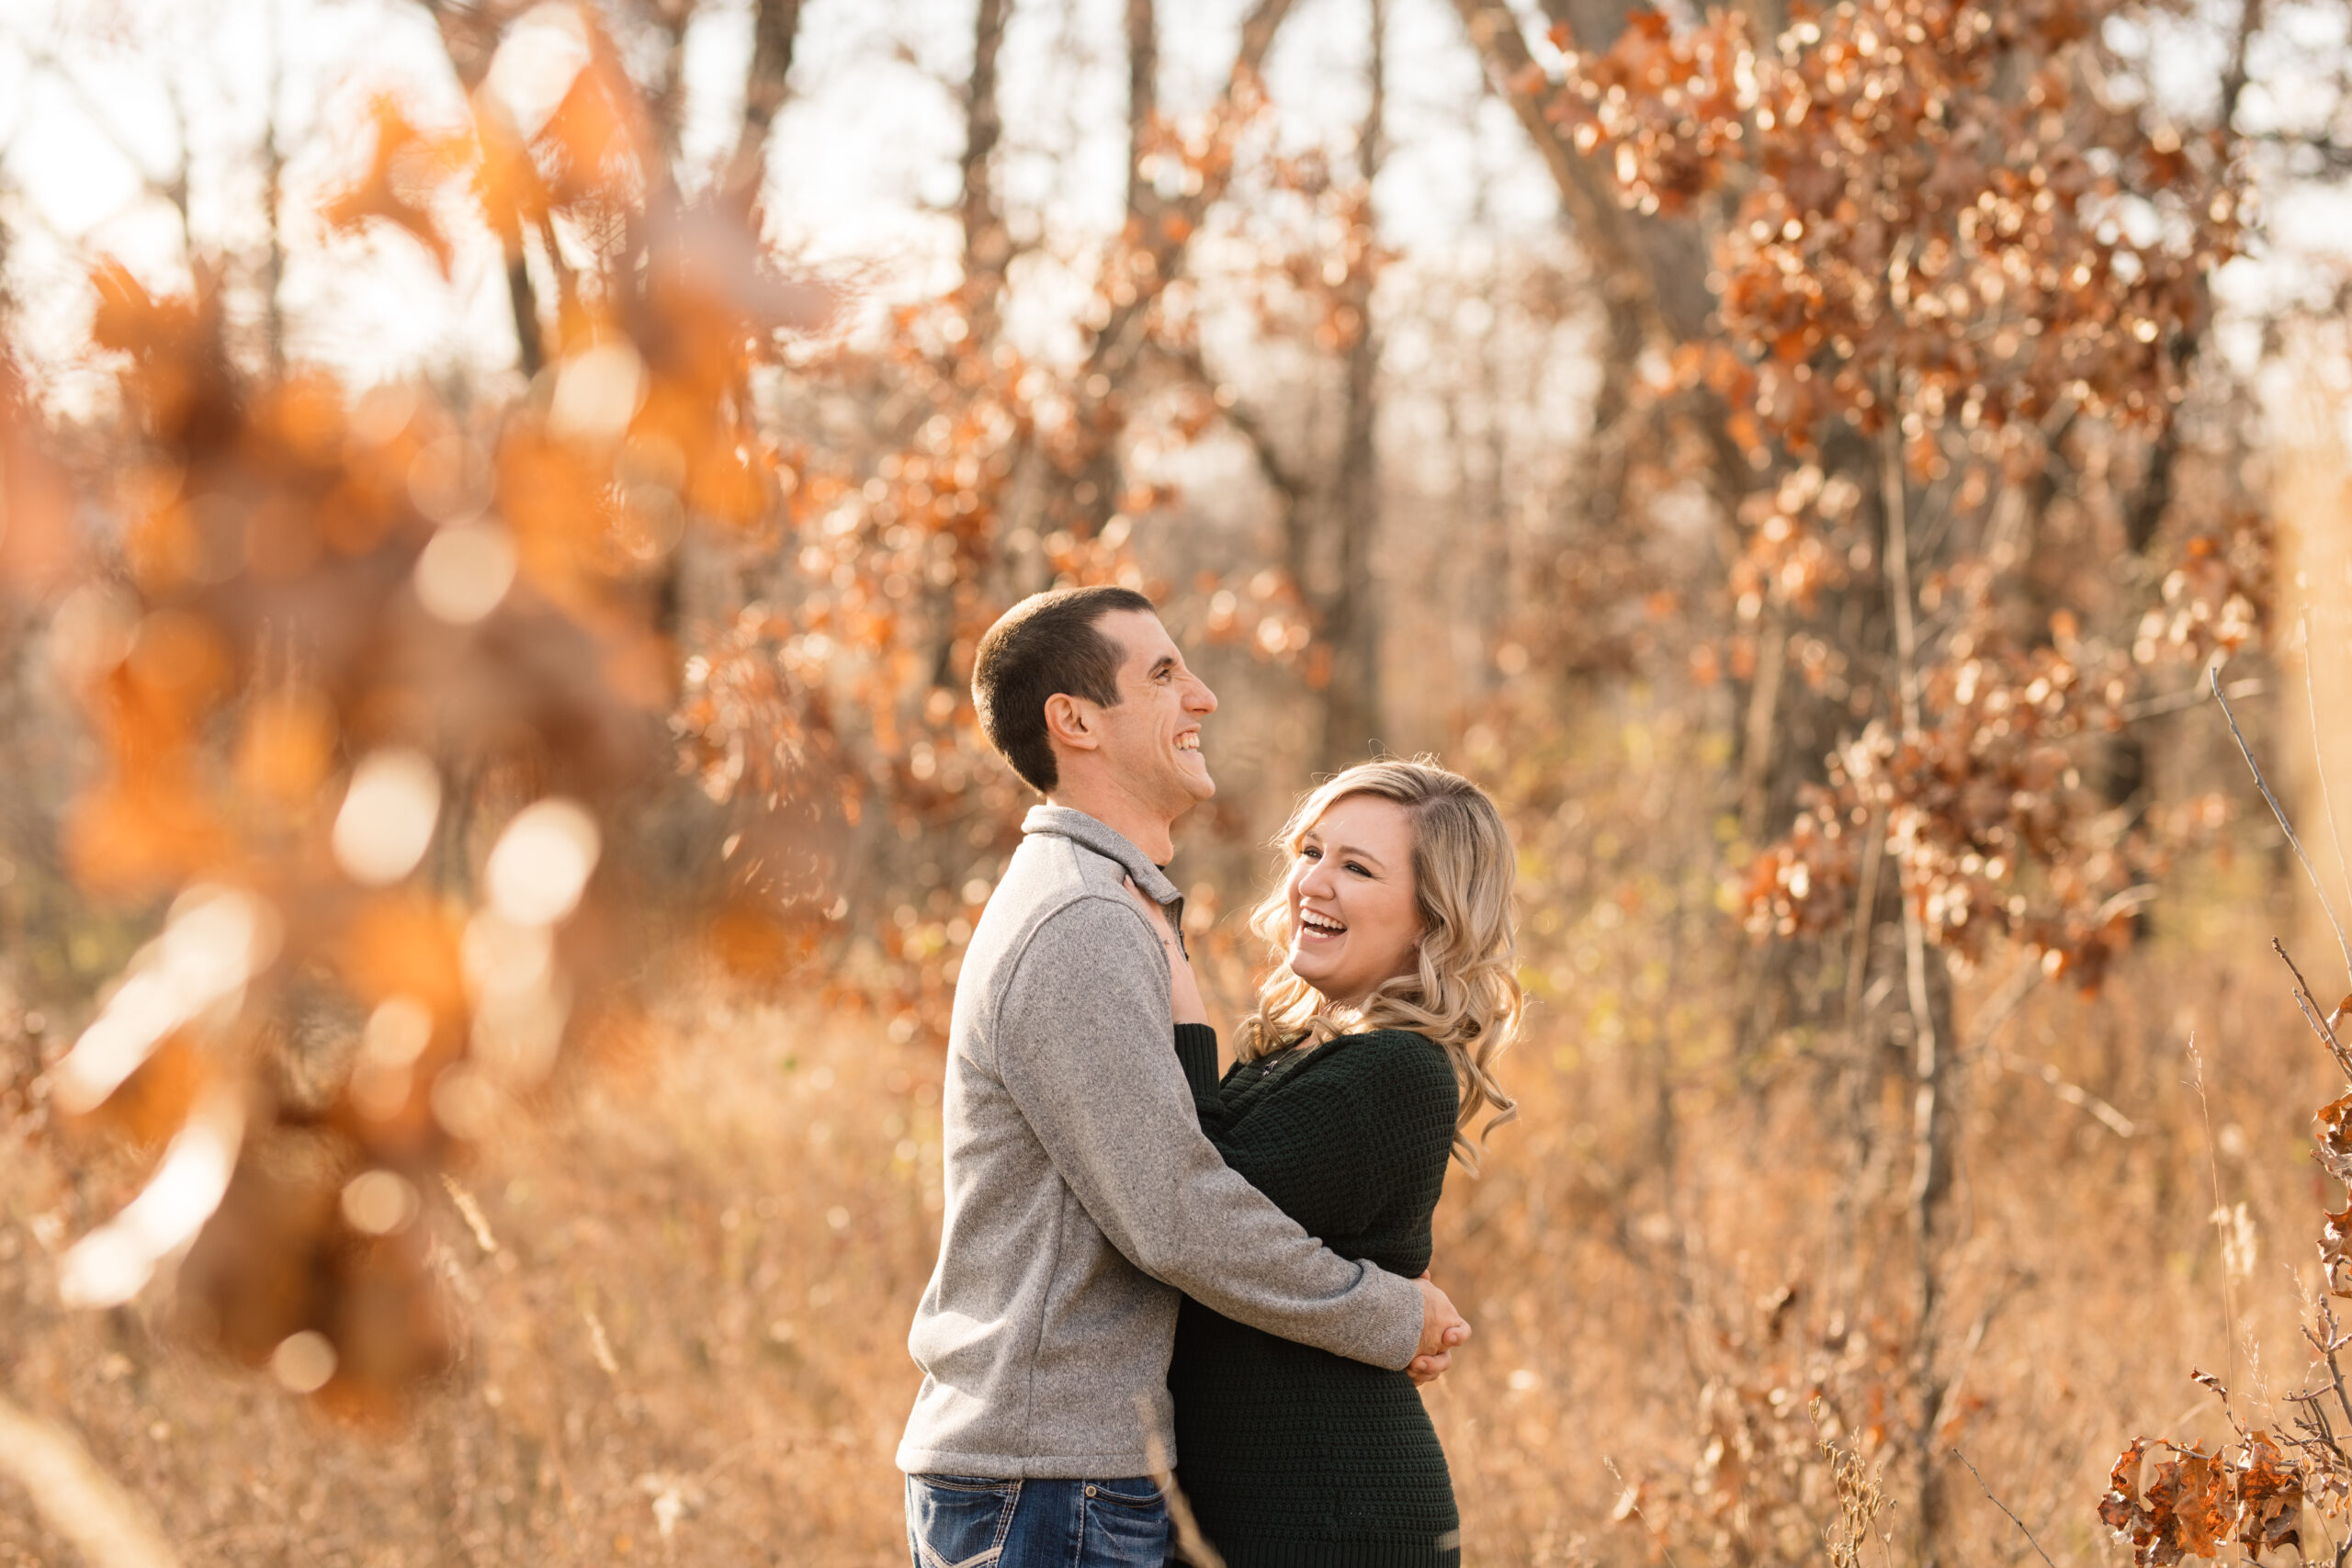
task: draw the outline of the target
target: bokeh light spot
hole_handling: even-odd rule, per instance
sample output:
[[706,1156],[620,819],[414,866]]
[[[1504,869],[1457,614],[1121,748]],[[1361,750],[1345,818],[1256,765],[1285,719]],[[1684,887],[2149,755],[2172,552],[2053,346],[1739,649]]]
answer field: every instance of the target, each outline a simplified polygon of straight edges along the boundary
[[339,1205],[345,1220],[355,1230],[368,1235],[389,1235],[404,1228],[413,1220],[420,1203],[414,1187],[392,1170],[370,1169],[351,1179],[342,1190]]
[[577,906],[600,853],[601,839],[593,817],[578,804],[559,797],[537,802],[517,815],[501,836],[489,857],[486,871],[491,907],[503,919],[523,926],[550,925],[566,918]]
[[398,881],[415,868],[429,846],[439,811],[441,786],[437,772],[424,754],[402,747],[371,752],[356,768],[334,829],[333,844],[337,863],[353,880],[367,886],[384,886]]
[[440,530],[419,556],[413,583],[419,601],[433,616],[453,626],[471,625],[488,616],[503,601],[514,581],[518,557],[508,531],[493,524],[475,524]]
[[272,1372],[282,1386],[298,1394],[311,1394],[324,1386],[334,1376],[338,1361],[337,1350],[324,1334],[307,1329],[286,1337],[272,1353],[270,1363]]

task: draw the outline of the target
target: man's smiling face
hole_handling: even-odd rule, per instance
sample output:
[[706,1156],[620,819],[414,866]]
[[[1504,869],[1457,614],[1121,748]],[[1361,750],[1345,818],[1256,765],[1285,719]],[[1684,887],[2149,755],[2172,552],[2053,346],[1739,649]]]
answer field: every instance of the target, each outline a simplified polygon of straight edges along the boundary
[[1181,652],[1157,616],[1136,609],[1108,612],[1096,624],[1096,629],[1124,652],[1116,680],[1121,700],[1116,706],[1096,710],[1102,727],[1102,753],[1132,796],[1172,818],[1214,795],[1216,787],[1201,750],[1201,721],[1218,705],[1215,693],[1187,667]]

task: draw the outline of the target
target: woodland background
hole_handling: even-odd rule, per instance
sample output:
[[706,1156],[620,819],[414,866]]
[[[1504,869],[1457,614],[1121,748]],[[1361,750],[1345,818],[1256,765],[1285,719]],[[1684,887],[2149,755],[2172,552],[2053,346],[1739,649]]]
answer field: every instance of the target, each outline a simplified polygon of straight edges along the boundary
[[[1479,1335],[1429,1401],[1454,1472],[1470,1563],[2124,1562],[2352,1542],[2334,1292],[2346,1283],[2346,1102],[2352,1056],[2323,1048],[2341,949],[2312,886],[2345,907],[2350,660],[2352,13],[2337,0],[1753,0],[1721,10],[1504,0],[751,0],[17,4],[0,7],[0,1563],[888,1562],[904,1559],[893,1449],[914,1384],[902,1337],[936,1243],[940,1043],[958,953],[1015,837],[1023,794],[972,731],[970,649],[1002,605],[1063,580],[1144,585],[1224,700],[1205,739],[1221,793],[1180,829],[1178,872],[1227,1020],[1261,959],[1240,925],[1287,802],[1316,774],[1381,750],[1435,752],[1503,801],[1520,844],[1529,1030],[1504,1067],[1523,1111],[1442,1208],[1436,1270]],[[2309,874],[2239,758],[2219,692],[2300,834]]]

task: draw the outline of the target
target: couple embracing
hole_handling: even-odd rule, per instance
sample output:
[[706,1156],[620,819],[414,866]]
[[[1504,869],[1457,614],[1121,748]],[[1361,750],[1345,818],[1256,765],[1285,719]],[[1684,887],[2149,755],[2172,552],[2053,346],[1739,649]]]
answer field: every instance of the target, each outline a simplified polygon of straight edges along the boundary
[[1200,746],[1201,723],[1217,705],[1140,593],[1102,586],[1033,596],[994,624],[978,650],[973,690],[983,732],[1045,799],[975,930],[958,977],[943,1094],[945,1204],[940,1255],[909,1340],[925,1376],[899,1452],[914,1568],[1125,1568],[1173,1560],[1169,1507],[1149,1473],[1166,1454],[1204,1533],[1232,1568],[1431,1568],[1458,1562],[1460,1531],[1445,1460],[1415,1385],[1440,1375],[1471,1329],[1425,1273],[1448,1156],[1475,1160],[1471,1123],[1513,1111],[1488,1069],[1519,1021],[1510,907],[1514,856],[1496,807],[1469,782],[1429,764],[1379,761],[1346,770],[1306,796],[1280,838],[1287,870],[1253,922],[1281,953],[1237,1037],[1237,1065],[1225,1075],[1182,943],[1182,897],[1165,874],[1173,821],[1215,791]]

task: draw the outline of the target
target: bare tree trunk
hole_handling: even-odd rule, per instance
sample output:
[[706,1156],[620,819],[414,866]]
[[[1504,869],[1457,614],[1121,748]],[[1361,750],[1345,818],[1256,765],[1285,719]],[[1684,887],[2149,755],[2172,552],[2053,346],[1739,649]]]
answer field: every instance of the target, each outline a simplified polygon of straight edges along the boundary
[[283,218],[283,173],[285,158],[278,130],[284,75],[285,33],[277,6],[268,7],[271,59],[263,147],[264,197],[266,205],[267,234],[261,285],[264,344],[267,367],[273,379],[282,377],[285,367],[285,321],[281,297],[286,259]]
[[[1942,1396],[1941,1371],[1936,1352],[1957,1126],[1951,1100],[1952,1038],[1950,971],[1943,952],[1927,946],[1922,910],[1898,876],[1906,991],[1912,1025],[1914,1066],[1914,1169],[1909,1196],[1914,1240],[1917,1308],[1910,1370],[1918,1424],[1915,1457],[1917,1559],[1921,1568],[1935,1568],[1943,1520],[1935,1425]],[[1907,487],[1897,427],[1889,423],[1878,448],[1888,587],[1894,628],[1899,702],[1905,741],[1917,741],[1922,724]]]
[[1321,766],[1330,772],[1364,760],[1379,739],[1379,585],[1374,569],[1381,494],[1376,432],[1380,339],[1372,313],[1377,230],[1374,187],[1385,151],[1386,0],[1371,0],[1367,111],[1360,131],[1358,157],[1363,183],[1359,251],[1339,296],[1341,314],[1351,317],[1354,334],[1345,358],[1341,443],[1326,516],[1331,536],[1331,578],[1328,593],[1318,596],[1320,632],[1329,658],[1318,750]]
[[685,104],[684,60],[686,37],[692,24],[696,0],[657,0],[650,9],[654,24],[665,41],[661,79],[646,99],[662,160],[674,168],[679,156]]
[[1111,323],[1097,339],[1094,356],[1104,367],[1090,375],[1080,388],[1088,400],[1081,427],[1089,433],[1085,459],[1067,494],[1071,505],[1064,525],[1081,536],[1088,535],[1120,508],[1125,469],[1118,438],[1125,424],[1125,374],[1137,356],[1125,348],[1117,358],[1104,355],[1103,348],[1142,336],[1142,307],[1166,280],[1159,258],[1168,237],[1168,207],[1145,172],[1157,110],[1158,41],[1156,0],[1128,0],[1125,17],[1128,58],[1128,151],[1124,240],[1105,260],[1115,274],[1105,282],[1114,308]]
[[[1572,142],[1547,113],[1545,79],[1528,47],[1515,14],[1502,0],[1454,0],[1471,40],[1486,63],[1488,85],[1513,110],[1550,172],[1578,245],[1590,259],[1611,311],[1631,312],[1640,336],[1665,345],[1694,340],[1705,332],[1714,308],[1707,245],[1696,221],[1689,218],[1642,217],[1619,204],[1609,172]],[[1579,48],[1602,50],[1613,40],[1631,7],[1593,0],[1590,16],[1573,20]]]
[[[486,77],[509,12],[488,5],[461,5],[453,0],[418,0],[435,22],[447,59],[462,91],[470,99]],[[501,243],[519,368],[526,378],[535,377],[547,364],[543,334],[521,226],[509,213],[494,212],[490,215]]]
[[1002,134],[997,69],[1010,0],[978,0],[975,20],[972,72],[967,88],[967,141],[961,161],[964,291],[973,342],[985,344],[993,338],[1012,245],[993,182],[992,154]]
[[1158,116],[1157,76],[1159,57],[1155,0],[1127,0],[1126,14],[1129,73],[1128,126],[1129,141],[1126,211],[1132,216],[1149,220],[1157,204],[1157,192],[1144,174],[1142,164],[1150,152],[1154,123]]
[[766,144],[774,122],[788,97],[788,76],[794,58],[803,0],[755,0],[752,25],[752,54],[747,72],[742,112],[736,145],[721,182],[721,199],[735,210],[747,213],[755,204],[764,178]]

